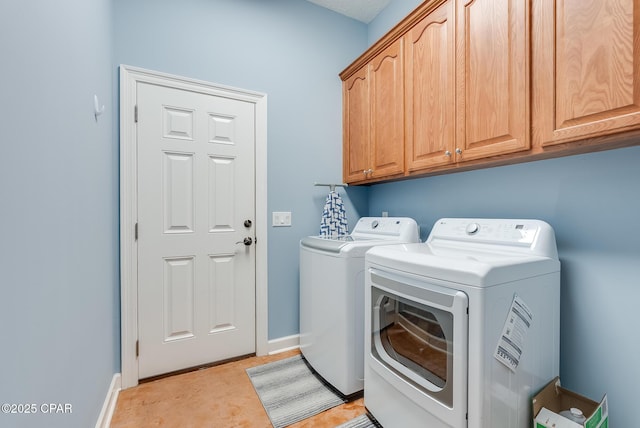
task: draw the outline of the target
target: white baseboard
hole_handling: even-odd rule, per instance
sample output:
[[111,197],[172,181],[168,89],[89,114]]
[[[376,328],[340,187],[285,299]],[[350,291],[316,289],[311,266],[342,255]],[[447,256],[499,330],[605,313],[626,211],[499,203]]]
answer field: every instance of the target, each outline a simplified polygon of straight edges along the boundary
[[299,348],[299,334],[295,334],[297,335],[293,335],[271,340],[268,341],[268,351],[269,355],[271,355],[290,350]]
[[97,428],[109,428],[110,426],[112,417],[114,413],[119,393],[121,389],[121,377],[120,373],[116,373],[113,377],[98,419],[95,426]]

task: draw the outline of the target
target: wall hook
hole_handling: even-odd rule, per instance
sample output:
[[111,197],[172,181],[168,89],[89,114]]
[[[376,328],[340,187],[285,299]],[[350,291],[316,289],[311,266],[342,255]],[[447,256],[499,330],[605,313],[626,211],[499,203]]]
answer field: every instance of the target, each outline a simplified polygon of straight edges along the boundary
[[94,113],[96,121],[97,121],[99,115],[100,115],[105,112],[105,107],[104,105],[100,106],[99,103],[97,95],[94,95]]

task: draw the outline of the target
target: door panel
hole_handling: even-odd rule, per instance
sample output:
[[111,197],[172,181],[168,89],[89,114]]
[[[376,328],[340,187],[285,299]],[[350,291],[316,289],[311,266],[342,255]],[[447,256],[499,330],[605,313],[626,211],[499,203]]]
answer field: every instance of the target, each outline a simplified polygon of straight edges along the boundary
[[398,40],[387,48],[372,60],[369,66],[371,115],[370,127],[371,131],[370,139],[370,161],[369,166],[372,170],[367,178],[377,178],[404,173],[404,97],[402,40]]
[[406,63],[405,70],[406,79],[405,88],[406,116],[406,146],[407,168],[409,172],[454,163],[453,155],[455,144],[455,78],[454,1],[448,1],[423,19],[404,36],[405,56]]
[[209,231],[213,233],[220,233],[234,231],[233,225],[235,221],[235,206],[226,202],[233,199],[235,194],[234,182],[236,159],[229,157],[209,156],[208,165],[209,194],[208,196],[209,208],[208,223]]
[[457,59],[457,146],[458,162],[528,149],[530,145],[529,104],[530,95],[529,82],[529,56],[530,52],[529,21],[529,2],[518,0],[495,1],[491,0],[466,0],[458,3],[457,38],[459,49]]
[[162,201],[163,205],[164,233],[178,233],[193,232],[194,223],[193,176],[193,165],[194,163],[193,154],[163,152],[163,164],[164,177]]
[[137,90],[138,100],[138,216],[139,230],[138,253],[139,377],[144,378],[255,352],[255,247],[236,243],[255,233],[253,229],[244,227],[244,219],[254,220],[254,105],[247,102],[139,82]]
[[164,321],[164,341],[167,342],[175,340],[189,338],[194,336],[194,257],[184,257],[180,258],[164,258],[163,297],[164,304],[162,317]]
[[370,134],[369,86],[368,67],[364,68],[343,83],[343,176],[346,183],[361,181],[367,179],[365,171],[370,168],[370,146],[369,142]]
[[640,16],[640,1],[604,0],[587,0],[579,2],[559,0],[536,3],[534,18],[542,31],[535,31],[534,91],[539,95],[539,102],[534,103],[535,137],[537,143],[546,146],[633,129],[640,127]]

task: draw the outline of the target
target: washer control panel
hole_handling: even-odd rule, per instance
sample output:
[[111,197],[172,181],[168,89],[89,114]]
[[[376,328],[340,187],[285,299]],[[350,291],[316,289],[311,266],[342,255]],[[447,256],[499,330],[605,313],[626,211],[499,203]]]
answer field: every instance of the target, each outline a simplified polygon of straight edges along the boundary
[[359,219],[353,231],[357,232],[398,233],[402,227],[406,227],[403,219],[390,217],[364,217]]
[[417,224],[414,219],[401,217],[361,217],[355,226],[351,235],[355,239],[395,239],[405,242],[419,242],[419,232]]

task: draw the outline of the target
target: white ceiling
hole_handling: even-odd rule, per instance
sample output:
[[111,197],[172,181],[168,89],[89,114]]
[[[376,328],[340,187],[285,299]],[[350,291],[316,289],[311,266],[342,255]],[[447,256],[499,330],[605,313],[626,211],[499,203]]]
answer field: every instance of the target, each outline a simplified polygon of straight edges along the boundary
[[383,9],[390,3],[390,0],[307,0],[313,3],[352,18],[367,24],[371,22],[378,14]]

